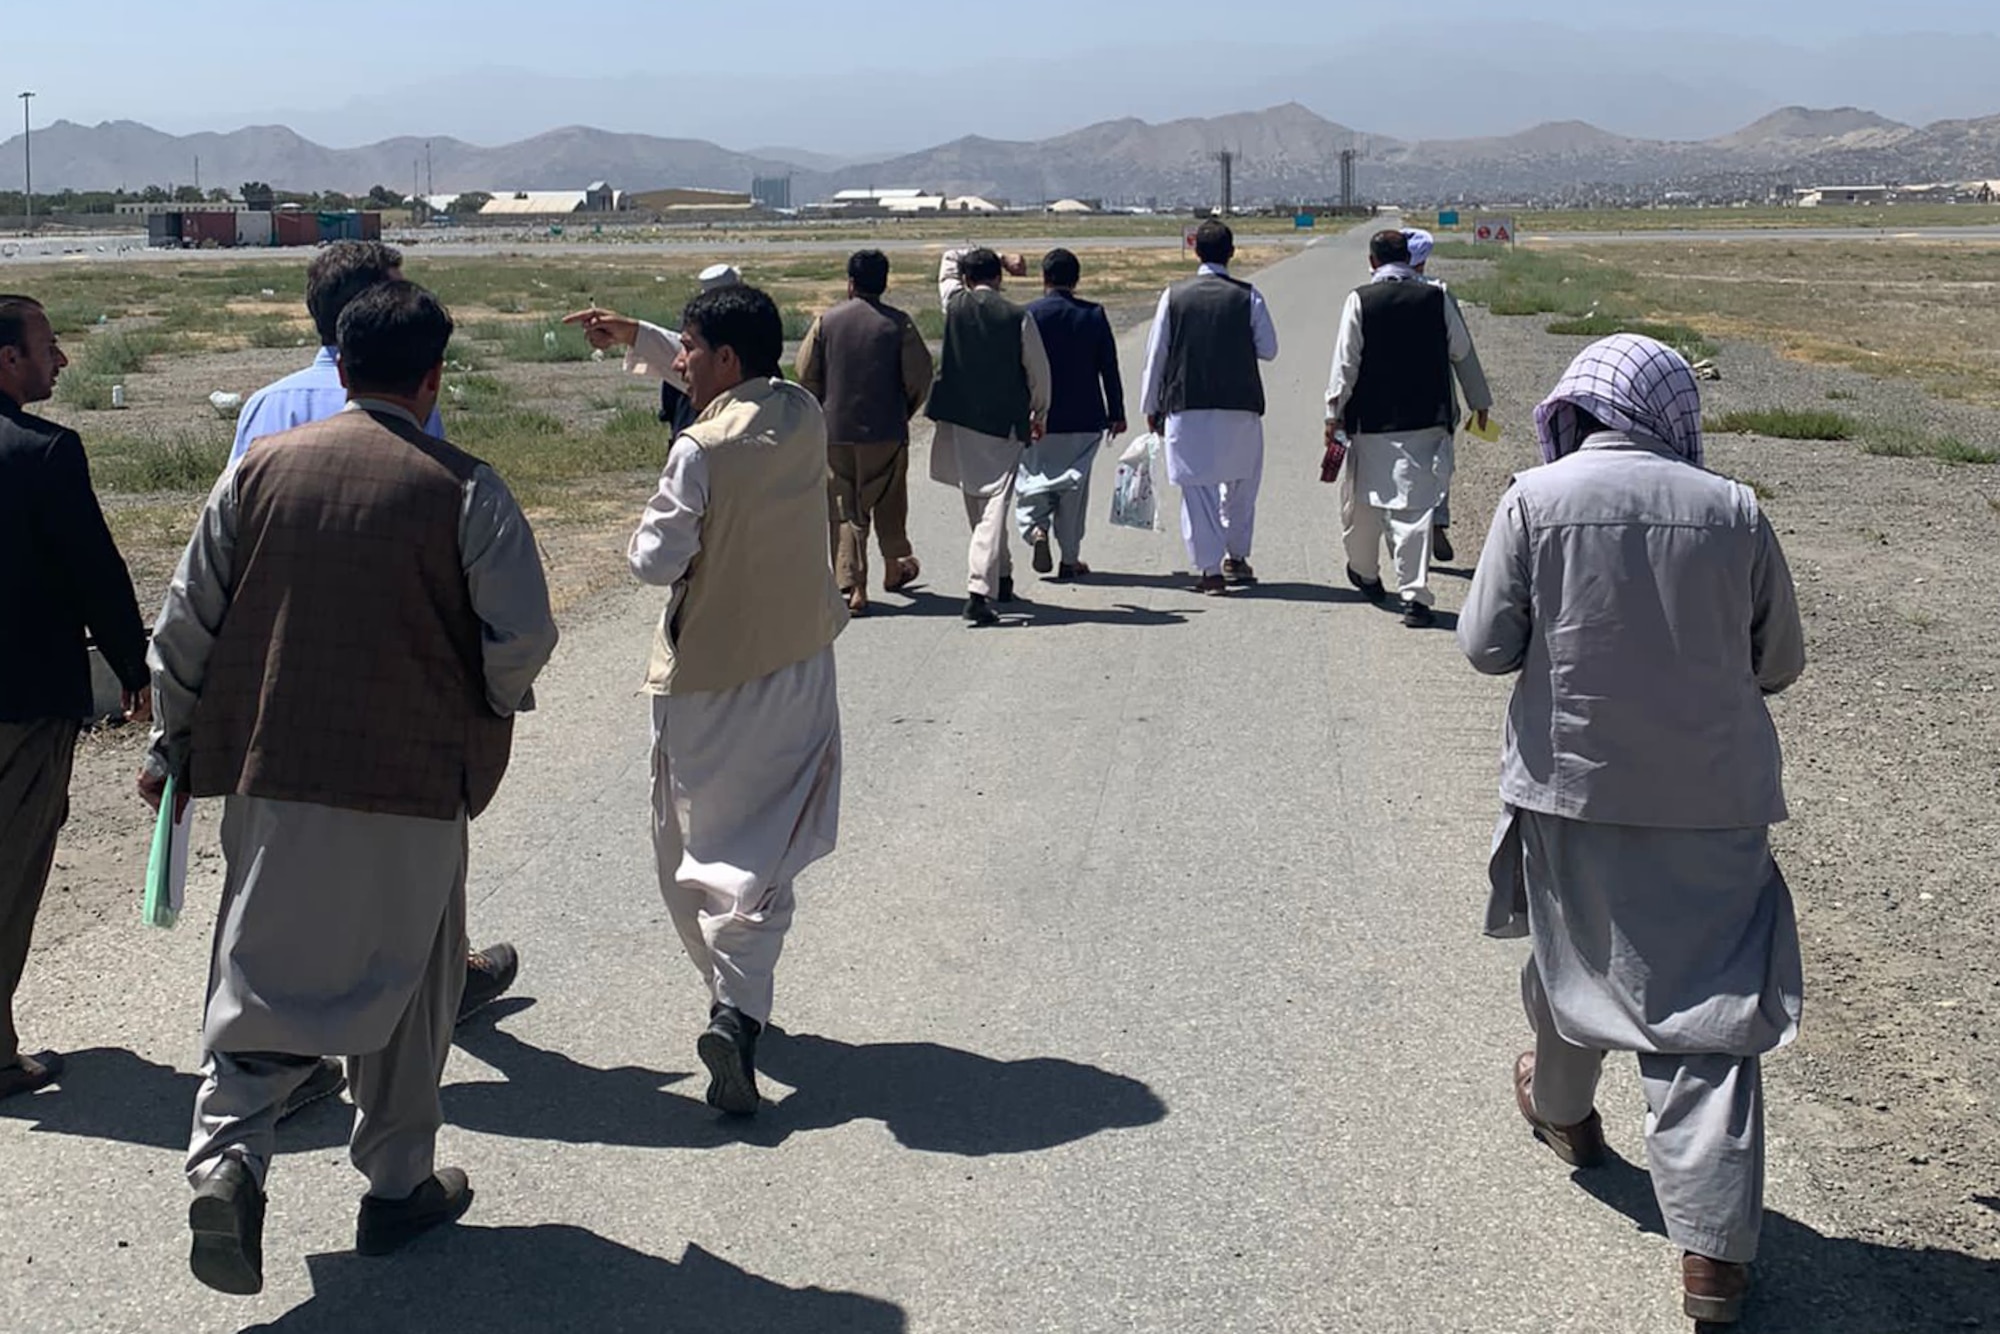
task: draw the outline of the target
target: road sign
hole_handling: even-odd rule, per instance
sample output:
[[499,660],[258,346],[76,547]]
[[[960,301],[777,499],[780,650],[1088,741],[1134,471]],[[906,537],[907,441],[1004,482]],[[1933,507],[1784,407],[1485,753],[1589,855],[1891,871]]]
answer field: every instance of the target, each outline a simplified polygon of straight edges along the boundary
[[1195,249],[1198,228],[1193,226],[1184,228],[1183,240],[1184,250],[1191,250]]
[[1316,217],[1308,213],[1298,213],[1294,219],[1295,229],[1311,229],[1316,227]]
[[1459,224],[1460,218],[1457,210],[1442,210],[1438,213],[1437,222],[1440,227],[1455,227]]
[[1516,238],[1515,220],[1511,217],[1481,217],[1476,222],[1473,234],[1474,244],[1489,244],[1512,245]]

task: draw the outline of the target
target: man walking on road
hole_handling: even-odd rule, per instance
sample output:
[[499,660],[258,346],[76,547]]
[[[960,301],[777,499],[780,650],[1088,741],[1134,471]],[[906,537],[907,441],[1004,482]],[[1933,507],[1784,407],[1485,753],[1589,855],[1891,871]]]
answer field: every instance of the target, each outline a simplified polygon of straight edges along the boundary
[[472,1197],[464,1172],[434,1165],[441,1076],[463,985],[468,821],[485,810],[507,769],[514,712],[531,705],[530,686],[557,642],[538,549],[513,496],[490,468],[422,430],[439,393],[452,322],[434,296],[404,281],[373,285],[348,303],[336,331],[349,408],[256,446],[224,472],[198,521],[159,618],[150,655],[158,717],[140,791],[157,808],[170,774],[194,797],[224,797],[222,839],[226,868],[202,1038],[206,1057],[188,1160],[192,1272],[211,1288],[240,1295],[260,1291],[266,1179],[279,1109],[330,1052],[346,1054],[357,1111],[350,1156],[370,1183],[357,1220],[356,1249],[379,1256],[464,1213]]
[[841,738],[833,644],[848,620],[827,561],[826,434],[822,411],[811,395],[779,377],[784,325],[776,305],[759,289],[736,286],[696,296],[684,314],[676,372],[688,386],[699,420],[676,438],[657,489],[630,544],[629,563],[640,581],[672,590],[655,642],[646,688],[653,699],[652,816],[659,885],[685,950],[706,983],[711,1008],[696,1050],[711,1076],[706,1101],[730,1114],[751,1115],[760,1107],[754,1052],[773,1005],[775,968],[794,913],[794,881],[805,868],[833,851],[837,840],[841,774]]
[[1495,843],[1487,934],[1532,938],[1521,989],[1536,1045],[1515,1066],[1516,1104],[1537,1137],[1571,1166],[1595,1167],[1605,1154],[1601,1121],[1593,1102],[1605,1051],[1637,1052],[1648,1111],[1645,1156],[1669,1237],[1683,1252],[1683,1308],[1694,1320],[1729,1322],[1739,1317],[1763,1218],[1764,1144],[1760,1057],[1796,1036],[1803,990],[1792,898],[1770,851],[1769,825],[1786,818],[1779,740],[1764,700],[1795,682],[1805,667],[1803,630],[1784,554],[1751,489],[1702,470],[1699,386],[1684,359],[1652,340],[1622,334],[1585,349],[1535,416],[1545,465],[1520,475],[1499,506],[1459,624],[1459,645],[1481,673],[1520,673],[1509,710],[1501,783],[1505,811]]
[[939,272],[939,293],[946,317],[942,354],[925,413],[936,424],[931,456],[931,478],[961,490],[972,535],[968,555],[968,596],[963,615],[972,626],[991,626],[999,620],[990,603],[1013,601],[1014,585],[1008,528],[1018,471],[1024,449],[1041,435],[1050,400],[1048,359],[1035,321],[1000,293],[1004,273],[1025,274],[1025,259],[979,248],[945,252]]
[[33,1056],[21,1052],[13,1007],[68,804],[73,755],[82,722],[93,710],[87,631],[122,684],[125,718],[140,722],[151,716],[144,629],[128,570],[109,532],[91,483],[85,451],[77,433],[24,410],[49,398],[67,361],[43,306],[27,296],[0,295],[0,608],[4,608],[8,645],[0,657],[0,936],[0,1100],[41,1089],[60,1077],[64,1061],[53,1051]]
[[[1435,245],[1435,238],[1427,230],[1406,228],[1403,233],[1409,242],[1412,269],[1427,282],[1445,292],[1448,301],[1456,308],[1459,303],[1443,280],[1427,275],[1427,264]],[[1451,523],[1448,481],[1433,514],[1433,556],[1438,562],[1454,561],[1455,553],[1448,532]],[[1466,374],[1483,382],[1485,378],[1474,349]],[[1460,420],[1460,408],[1454,383],[1452,402],[1452,418],[1454,433]]]
[[[1074,253],[1058,247],[1043,258],[1044,296],[1028,306],[1048,356],[1051,377],[1050,400],[1045,434],[1025,450],[1017,479],[1019,525],[1038,573],[1069,581],[1090,572],[1081,555],[1095,454],[1107,431],[1114,437],[1126,431],[1123,388],[1119,370],[1115,335],[1102,306],[1075,296],[1082,269]],[[1062,556],[1059,567],[1051,560],[1051,536]]]
[[[338,241],[324,248],[307,266],[306,303],[322,346],[311,366],[264,387],[251,396],[239,417],[231,459],[241,459],[255,441],[331,417],[345,410],[349,397],[337,366],[337,328],[340,315],[354,298],[379,282],[401,280],[402,253],[378,242]],[[518,953],[512,944],[498,943],[467,953],[465,984],[457,1018],[461,1022],[505,994],[518,975]],[[291,1110],[340,1091],[337,1066],[331,1064],[301,1091]],[[438,407],[431,407],[423,427],[431,437],[443,439],[444,429]]]
[[919,577],[920,567],[907,534],[909,422],[923,403],[934,370],[932,357],[912,318],[884,302],[891,262],[880,250],[862,250],[849,258],[848,298],[812,322],[795,362],[799,383],[823,405],[828,436],[827,475],[836,582],[852,614],[866,613],[868,576],[867,544],[872,526],[885,564],[884,592],[896,593]]
[[1220,595],[1228,586],[1255,584],[1250,558],[1265,449],[1261,421],[1266,401],[1258,362],[1274,360],[1279,349],[1275,327],[1261,293],[1227,272],[1234,255],[1233,231],[1220,220],[1209,220],[1196,231],[1197,275],[1163,293],[1150,333],[1141,404],[1152,430],[1163,433],[1169,480],[1182,490],[1182,534],[1197,575],[1196,592]]
[[1458,308],[1443,290],[1422,280],[1410,266],[1409,241],[1400,231],[1384,230],[1370,239],[1372,281],[1347,296],[1326,393],[1326,439],[1344,433],[1350,443],[1343,490],[1343,535],[1350,583],[1380,605],[1388,596],[1379,575],[1385,536],[1390,546],[1404,624],[1421,629],[1432,624],[1434,596],[1429,587],[1433,514],[1448,486],[1453,466],[1452,441],[1456,409],[1451,383],[1454,373],[1483,428],[1492,399]]

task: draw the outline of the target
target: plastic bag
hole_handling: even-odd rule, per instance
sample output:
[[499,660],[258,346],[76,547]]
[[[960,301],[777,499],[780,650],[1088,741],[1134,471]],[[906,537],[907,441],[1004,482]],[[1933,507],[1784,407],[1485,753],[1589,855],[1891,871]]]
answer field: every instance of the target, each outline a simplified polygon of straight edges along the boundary
[[173,813],[178,802],[179,783],[171,776],[167,781],[159,810],[147,868],[141,918],[146,926],[170,929],[176,925],[183,907],[187,872],[189,835],[193,804],[189,802],[176,820]]
[[1155,464],[1162,445],[1158,434],[1148,432],[1135,440],[1121,455],[1112,496],[1111,522],[1115,525],[1150,530],[1157,529],[1158,503],[1154,479]]

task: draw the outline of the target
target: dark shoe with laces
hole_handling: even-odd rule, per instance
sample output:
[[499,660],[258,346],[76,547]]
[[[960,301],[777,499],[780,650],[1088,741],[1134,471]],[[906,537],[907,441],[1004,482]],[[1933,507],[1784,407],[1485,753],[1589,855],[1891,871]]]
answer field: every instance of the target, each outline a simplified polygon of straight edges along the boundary
[[1032,551],[1032,567],[1037,574],[1048,575],[1054,568],[1054,562],[1048,533],[1044,529],[1035,528],[1028,535]]
[[1059,582],[1073,582],[1091,575],[1091,568],[1081,561],[1073,563],[1064,563],[1059,565],[1056,577]]
[[1547,1146],[1563,1161],[1577,1168],[1593,1168],[1603,1164],[1606,1150],[1600,1115],[1593,1109],[1583,1121],[1565,1127],[1543,1119],[1536,1112],[1532,1097],[1532,1080],[1535,1061],[1533,1052],[1523,1052],[1517,1060],[1514,1079],[1518,1110],[1528,1123],[1535,1138]]
[[277,1118],[282,1123],[313,1104],[336,1097],[348,1086],[343,1062],[336,1058],[322,1058],[307,1079],[294,1089],[281,1106]]
[[1346,570],[1347,578],[1352,587],[1361,592],[1369,602],[1379,605],[1386,600],[1387,595],[1385,585],[1378,579],[1363,579],[1351,565]]
[[762,1104],[755,1076],[755,1048],[761,1025],[731,1005],[712,1005],[710,1024],[697,1041],[697,1053],[710,1073],[711,1080],[705,1096],[708,1104],[732,1115],[753,1116]]
[[1435,613],[1430,606],[1411,599],[1404,599],[1401,604],[1402,623],[1408,628],[1429,628],[1435,624]]
[[1205,596],[1219,596],[1227,592],[1227,583],[1221,574],[1205,574],[1200,576],[1191,587],[1195,593]]
[[363,1196],[357,1222],[356,1251],[365,1256],[385,1256],[401,1249],[432,1229],[457,1221],[468,1211],[474,1195],[464,1171],[456,1168],[441,1168],[407,1197],[396,1201],[369,1195]]
[[984,595],[973,593],[968,595],[963,612],[963,618],[969,625],[977,627],[997,625],[1000,619]]
[[469,954],[467,961],[466,983],[459,1006],[456,1023],[461,1023],[503,996],[513,986],[518,974],[519,962],[517,953],[513,946],[501,942]]
[[1254,586],[1257,582],[1257,577],[1249,561],[1233,559],[1224,560],[1222,567],[1222,576],[1226,584],[1233,586]]
[[1447,529],[1442,525],[1433,527],[1433,558],[1440,562],[1449,562],[1455,560],[1455,550],[1449,538]]
[[247,1165],[238,1158],[228,1157],[197,1189],[189,1208],[189,1223],[192,1236],[189,1266],[196,1279],[213,1290],[233,1295],[251,1296],[262,1291],[262,1235],[266,1204],[265,1196]]
[[1684,1313],[1693,1320],[1715,1324],[1731,1324],[1740,1320],[1743,1307],[1751,1286],[1751,1272],[1748,1265],[1717,1260],[1685,1251],[1682,1258]]

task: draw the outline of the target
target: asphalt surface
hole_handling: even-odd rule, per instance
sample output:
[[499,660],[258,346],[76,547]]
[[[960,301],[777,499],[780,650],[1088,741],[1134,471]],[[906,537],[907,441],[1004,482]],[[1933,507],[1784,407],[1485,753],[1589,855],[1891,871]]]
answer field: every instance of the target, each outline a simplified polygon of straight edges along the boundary
[[[1020,571],[1027,599],[1000,629],[969,631],[957,619],[965,536],[957,498],[914,471],[914,532],[930,585],[916,600],[884,599],[839,645],[848,765],[841,851],[806,875],[764,1061],[771,1107],[746,1127],[706,1110],[692,1047],[705,1004],[658,901],[646,837],[647,707],[636,692],[658,595],[620,591],[572,616],[496,808],[474,828],[472,934],[517,941],[525,958],[517,996],[466,1027],[448,1070],[442,1161],[467,1167],[479,1195],[464,1225],[384,1261],[350,1253],[360,1180],[344,1162],[345,1105],[321,1105],[287,1128],[272,1177],[263,1296],[231,1300],[188,1276],[181,1175],[215,878],[198,879],[180,931],[106,927],[35,956],[21,1006],[32,1040],[75,1052],[66,1086],[0,1110],[0,1323],[6,1331],[941,1331],[1680,1331],[1676,1265],[1635,1167],[1610,1169],[1588,1195],[1516,1120],[1507,1072],[1524,1039],[1514,975],[1523,951],[1479,936],[1504,685],[1474,677],[1442,627],[1414,632],[1344,590],[1332,490],[1318,483],[1320,399],[1340,292],[1362,276],[1359,237],[1332,239],[1262,275],[1280,331],[1254,592],[1207,600],[1183,591],[1178,533],[1116,530],[1093,518],[1091,584],[1059,589]],[[1616,1062],[1601,1099],[1614,1148],[1639,1162],[1642,1106],[1627,1062]],[[1798,1216],[1788,1149],[1781,1137],[1771,1162],[1772,1205]],[[1441,605],[1457,606],[1463,579],[1444,574]],[[1095,507],[1108,509],[1109,451]]]

